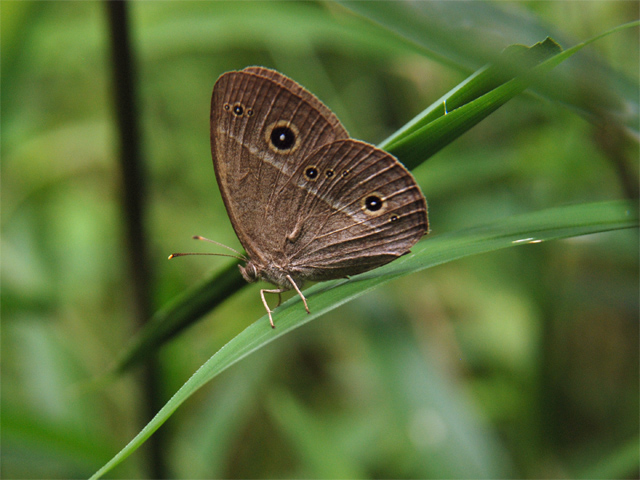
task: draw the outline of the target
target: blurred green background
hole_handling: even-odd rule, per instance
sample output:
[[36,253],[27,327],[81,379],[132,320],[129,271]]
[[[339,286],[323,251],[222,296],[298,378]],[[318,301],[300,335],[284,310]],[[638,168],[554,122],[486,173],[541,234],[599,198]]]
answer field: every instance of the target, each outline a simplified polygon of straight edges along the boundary
[[[623,231],[509,249],[440,266],[402,279],[346,305],[258,351],[223,374],[184,404],[156,435],[166,465],[151,467],[147,449],[141,449],[110,474],[118,478],[149,478],[153,472],[176,478],[461,478],[465,477],[594,478],[638,478],[639,402],[638,231]],[[165,402],[205,360],[264,312],[256,286],[251,284],[159,351],[161,387],[153,400],[141,386],[139,371],[93,388],[89,381],[106,373],[137,331],[126,259],[109,37],[105,4],[96,2],[1,2],[2,260],[2,478],[72,478],[89,476],[121,449],[143,426],[145,405]],[[496,53],[511,43],[532,44],[551,34],[565,48],[638,17],[638,3],[610,1],[462,3],[378,3],[380,15],[409,14],[425,27],[417,33],[434,41],[429,47],[412,42],[413,31],[392,32],[362,15],[369,6],[318,2],[148,2],[129,3],[147,191],[146,232],[152,267],[153,310],[232,261],[218,257],[194,257],[167,262],[168,253],[200,249],[189,237],[196,233],[239,248],[216,186],[209,148],[209,102],[213,84],[221,73],[253,64],[275,68],[307,87],[336,113],[352,136],[377,144],[485,63],[479,48]],[[616,142],[570,108],[530,94],[512,101],[413,172],[428,200],[433,235],[512,215],[560,205],[628,197],[637,191],[638,142]],[[625,85],[638,86],[638,28],[632,28],[600,40],[575,57],[608,66]],[[637,103],[623,104],[630,132],[637,139]],[[602,89],[628,100],[629,94],[604,83]],[[437,29],[446,27],[455,33],[449,40]]]

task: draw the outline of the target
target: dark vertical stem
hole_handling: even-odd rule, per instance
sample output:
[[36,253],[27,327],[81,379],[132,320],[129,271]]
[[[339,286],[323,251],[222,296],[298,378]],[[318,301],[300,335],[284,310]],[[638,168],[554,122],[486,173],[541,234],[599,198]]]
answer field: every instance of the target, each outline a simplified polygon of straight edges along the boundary
[[[142,161],[136,94],[134,87],[135,75],[127,13],[127,1],[105,1],[108,16],[113,66],[114,96],[120,152],[120,160],[123,212],[126,225],[126,255],[132,290],[132,301],[134,317],[140,328],[152,315],[151,297],[151,274],[148,260],[144,218],[145,208],[145,174]],[[161,407],[159,381],[161,377],[157,360],[155,356],[143,366],[141,382],[143,393],[143,423],[147,423]],[[149,477],[154,478],[166,478],[166,468],[164,463],[162,430],[149,439],[146,446],[149,457]]]

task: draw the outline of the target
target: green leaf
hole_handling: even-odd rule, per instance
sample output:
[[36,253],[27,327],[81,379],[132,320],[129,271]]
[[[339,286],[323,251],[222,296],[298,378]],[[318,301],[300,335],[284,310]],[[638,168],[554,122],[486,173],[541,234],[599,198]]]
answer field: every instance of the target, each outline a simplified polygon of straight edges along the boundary
[[195,392],[220,373],[250,354],[291,331],[353,299],[396,278],[463,257],[515,246],[608,231],[639,227],[635,203],[624,201],[613,201],[556,208],[509,218],[486,225],[432,237],[419,242],[412,253],[378,269],[354,277],[317,284],[305,291],[312,312],[306,315],[299,297],[294,297],[275,310],[274,317],[277,329],[271,329],[266,315],[248,327],[218,351],[190,378],[132,441],[91,478],[98,478],[121,462],[134,451],[171,416],[174,411]]
[[[514,11],[497,3],[481,2],[466,2],[462,5],[458,2],[412,2],[406,1],[384,2],[369,2],[342,0],[341,4],[426,50],[425,55],[466,72],[476,70],[484,63],[494,63],[499,53],[510,44],[529,44],[541,38],[552,37],[562,45],[569,45],[576,42],[550,26],[543,23],[539,17],[520,10]],[[639,127],[638,107],[640,99],[637,80],[628,78],[604,64],[594,56],[583,55],[554,76],[553,80],[535,89],[548,98],[561,102],[589,117],[602,118],[615,118],[638,135]],[[635,21],[610,30],[604,36],[624,28],[637,27],[640,23]],[[598,36],[584,43],[588,43],[602,37]]]
[[[543,86],[551,81],[545,76],[552,69],[591,43],[615,32],[638,25],[637,21],[610,30],[564,51],[550,38],[529,48],[514,45],[506,49],[495,64],[482,69],[426,109],[414,119],[383,142],[380,147],[395,155],[409,168],[413,168],[449,144],[531,85]],[[502,73],[505,69],[509,73]],[[489,89],[494,84],[495,88]]]
[[154,314],[151,320],[134,339],[130,345],[116,362],[115,373],[121,373],[145,358],[167,340],[174,336],[246,285],[238,270],[237,266],[233,264],[220,271],[212,278],[197,284],[184,292],[167,305]]
[[[380,148],[387,149],[393,149],[394,145],[414,133],[420,131],[423,127],[481,97],[514,78],[515,76],[524,74],[534,66],[562,51],[558,44],[548,37],[547,39],[530,47],[526,47],[522,45],[512,45],[503,51],[494,64],[483,67],[434,103],[380,144]],[[486,111],[485,117],[508,100],[522,91],[521,87],[505,93],[502,103],[497,104],[495,108]],[[460,129],[460,133],[464,133],[465,129]]]

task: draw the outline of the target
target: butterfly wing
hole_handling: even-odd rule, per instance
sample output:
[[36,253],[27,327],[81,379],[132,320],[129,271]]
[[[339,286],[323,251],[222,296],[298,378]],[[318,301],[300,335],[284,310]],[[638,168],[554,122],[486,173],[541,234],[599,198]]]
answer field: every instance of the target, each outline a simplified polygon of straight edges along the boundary
[[[211,106],[211,145],[214,168],[223,199],[233,226],[240,241],[250,257],[262,264],[268,264],[281,253],[283,232],[294,229],[297,220],[291,215],[292,207],[305,192],[295,189],[283,197],[279,195],[303,162],[324,145],[349,136],[333,113],[314,96],[298,84],[277,72],[260,67],[250,67],[242,71],[223,74],[214,85]],[[290,215],[274,217],[270,213],[279,209],[289,211]]]
[[316,280],[326,280],[364,272],[385,264],[405,254],[428,230],[426,201],[413,177],[395,157],[369,144],[351,139],[330,143],[320,148],[302,163],[277,195],[282,195],[284,191],[298,192],[285,210],[273,209],[267,213],[276,222],[283,222],[286,215],[295,212],[296,224],[289,224],[289,230],[282,233],[282,263],[287,265],[293,278]]

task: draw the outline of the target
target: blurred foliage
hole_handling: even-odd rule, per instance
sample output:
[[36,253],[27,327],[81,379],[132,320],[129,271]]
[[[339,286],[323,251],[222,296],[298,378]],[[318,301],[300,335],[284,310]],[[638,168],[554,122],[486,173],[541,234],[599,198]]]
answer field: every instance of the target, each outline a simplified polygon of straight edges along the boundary
[[[633,478],[638,475],[638,232],[624,231],[510,249],[459,261],[397,280],[282,338],[239,363],[193,397],[164,426],[169,475],[180,478],[353,477],[547,477]],[[1,30],[2,286],[2,478],[73,478],[90,476],[141,429],[141,405],[147,401],[134,375],[95,387],[88,382],[108,369],[135,332],[125,258],[108,37],[104,5],[96,2],[2,2]],[[456,21],[441,3],[428,3],[435,25],[453,24],[475,31],[475,44],[438,49],[384,28],[340,4],[305,2],[136,2],[130,4],[147,177],[147,232],[154,270],[154,301],[157,309],[209,273],[230,264],[228,259],[212,257],[166,262],[169,252],[191,249],[189,237],[198,233],[234,247],[238,245],[216,187],[209,151],[208,122],[211,87],[221,72],[256,64],[276,68],[307,87],[334,110],[352,136],[377,144],[463,79],[483,58],[476,49],[484,43],[494,50],[511,43],[532,43],[552,34],[565,48],[639,16],[636,2],[540,2],[458,3]],[[433,235],[550,206],[623,198],[637,182],[638,142],[613,136],[562,104],[528,94],[514,100],[413,172],[428,199]],[[248,287],[161,350],[163,404],[205,360],[263,312],[256,285]],[[617,73],[621,81],[601,88],[629,99],[624,85],[638,86],[638,31],[632,28],[603,39],[576,55],[576,62],[594,59]],[[113,471],[118,478],[148,477],[144,449]],[[381,7],[401,14],[413,4],[382,2]]]

